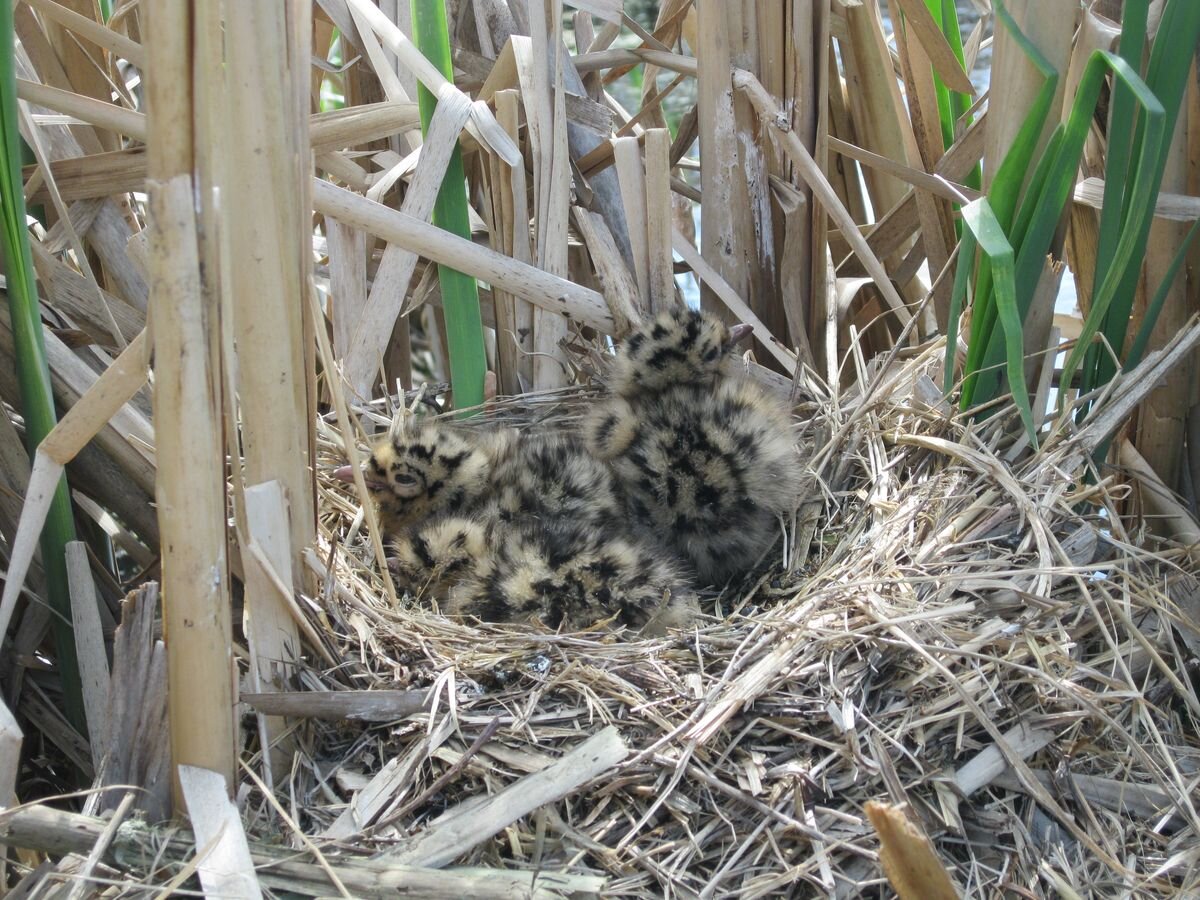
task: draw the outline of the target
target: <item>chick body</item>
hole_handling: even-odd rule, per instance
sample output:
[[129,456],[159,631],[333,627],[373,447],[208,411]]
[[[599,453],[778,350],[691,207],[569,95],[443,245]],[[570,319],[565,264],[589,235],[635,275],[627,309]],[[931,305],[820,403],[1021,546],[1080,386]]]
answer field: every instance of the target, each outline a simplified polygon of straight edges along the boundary
[[604,621],[654,634],[690,623],[698,611],[697,600],[679,565],[636,538],[598,533],[587,525],[561,518],[511,517],[495,506],[472,518],[447,516],[398,534],[392,545],[394,570],[408,590],[423,583],[447,615],[477,618],[489,622],[536,622],[553,629],[580,630]]
[[749,570],[776,538],[778,516],[795,510],[803,480],[803,468],[793,440],[788,413],[752,382],[734,372],[731,331],[716,318],[683,308],[663,312],[630,335],[618,352],[609,381],[614,396],[597,407],[584,425],[591,453],[614,467],[633,525],[647,539],[657,539],[690,564],[698,582],[720,584]]
[[694,592],[679,566],[626,529],[624,501],[609,467],[589,454],[577,435],[526,435],[510,429],[468,429],[429,420],[399,422],[373,452],[365,470],[385,530],[392,539],[390,565],[399,585],[414,595],[440,600],[444,612],[492,621],[539,621],[550,627],[580,628],[603,620],[655,632],[688,622],[697,610]]

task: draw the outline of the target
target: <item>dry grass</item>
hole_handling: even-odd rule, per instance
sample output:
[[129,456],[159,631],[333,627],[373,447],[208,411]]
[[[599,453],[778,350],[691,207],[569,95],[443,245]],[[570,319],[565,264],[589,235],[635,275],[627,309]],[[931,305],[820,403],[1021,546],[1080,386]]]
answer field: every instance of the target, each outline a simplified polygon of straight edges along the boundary
[[[33,231],[56,400],[73,413],[30,461],[21,448],[11,365],[0,365],[0,550],[10,559],[0,613],[7,704],[0,707],[0,788],[31,802],[96,785],[69,813],[42,801],[0,812],[0,841],[25,849],[0,865],[0,882],[133,897],[196,889],[223,896],[278,889],[309,896],[489,897],[591,895],[658,897],[885,896],[890,883],[907,896],[1183,896],[1200,893],[1196,661],[1200,615],[1195,520],[1129,440],[1116,441],[1118,467],[1090,472],[1088,455],[1168,376],[1181,377],[1200,337],[1195,318],[1179,321],[1166,347],[1105,390],[1087,429],[1051,422],[1034,453],[1007,411],[971,425],[941,396],[942,320],[955,265],[949,202],[1010,122],[993,107],[939,156],[928,66],[952,66],[928,22],[905,35],[894,61],[874,5],[814,4],[811,20],[764,5],[663,2],[652,34],[602,0],[574,17],[574,60],[561,50],[561,5],[475,0],[452,30],[458,72],[424,145],[418,144],[413,73],[435,81],[380,7],[365,0],[289,4],[282,20],[221,21],[218,4],[156,36],[145,4],[123,2],[106,28],[49,0],[17,5],[20,89],[43,141],[26,199],[53,205],[60,224]],[[364,491],[331,477],[391,415],[381,389],[445,377],[445,326],[432,261],[482,278],[490,364],[505,395],[480,417],[540,429],[572,429],[598,393],[609,343],[648,311],[678,302],[671,251],[696,278],[706,305],[755,326],[750,376],[795,401],[797,439],[813,469],[812,493],[757,577],[710,595],[701,627],[652,642],[601,632],[563,635],[451,621],[394,593]],[[87,740],[62,719],[46,631],[32,551],[39,498],[66,465],[82,511],[106,528],[127,566],[122,578],[92,559],[101,630],[112,640],[112,681]],[[427,223],[451,146],[462,137],[477,240],[454,238]],[[194,831],[148,826],[130,807],[165,816],[174,772]],[[608,94],[633,65],[644,67],[639,109],[625,111]],[[175,766],[200,744],[235,786]],[[1091,208],[1072,216],[1071,255],[1087,259]],[[260,96],[238,76],[261,65],[288,75]],[[309,67],[307,56],[328,57],[337,25],[345,66]],[[692,97],[672,140],[662,103]],[[348,108],[316,113],[323,87],[339,89]],[[1057,385],[1050,351],[1037,380],[1040,401]],[[206,647],[180,632],[213,612]],[[122,58],[142,64],[148,111]],[[1163,209],[1194,217],[1194,202],[1172,195]],[[255,214],[264,197],[286,195],[273,216]],[[169,756],[163,737],[170,703],[177,745]],[[166,639],[158,622],[158,582],[169,614]],[[218,137],[232,121],[243,123],[237,144]],[[13,354],[0,314],[0,363]],[[153,348],[156,424],[146,383]],[[246,688],[231,710],[232,667]],[[899,77],[918,102],[900,103]]]
[[[260,880],[311,894],[334,893],[329,874],[354,886],[349,896],[385,896],[397,879],[416,878],[416,896],[500,896],[477,867],[534,874],[531,896],[600,888],[610,896],[854,896],[883,890],[879,840],[865,813],[870,802],[901,805],[964,895],[1183,896],[1200,889],[1194,782],[1200,769],[1193,650],[1200,637],[1182,604],[1193,586],[1194,560],[1185,548],[1142,549],[1143,535],[1126,533],[1114,511],[1121,489],[1083,482],[1081,463],[1098,435],[1068,429],[1014,466],[1006,462],[1017,429],[1001,416],[976,429],[948,417],[928,381],[941,364],[937,342],[884,370],[865,398],[856,390],[799,405],[798,437],[811,451],[822,515],[811,542],[796,542],[800,522],[757,579],[710,598],[713,615],[701,628],[663,640],[633,641],[603,632],[563,635],[450,621],[427,608],[388,601],[356,498],[331,472],[344,458],[341,431],[324,420],[319,426],[320,538],[305,560],[319,577],[316,595],[301,598],[311,660],[299,680],[333,707],[294,722],[292,768],[270,796],[252,773],[264,763],[252,744],[243,768],[242,818]],[[106,871],[128,896],[147,893],[187,870],[192,844],[168,845],[133,822],[115,830],[122,861]],[[525,817],[475,805],[487,795],[519,798],[558,759],[605,730],[613,725],[617,764],[549,791],[554,801]],[[575,388],[498,404],[487,417],[540,429],[572,428],[596,389]],[[47,834],[72,833],[78,845],[101,836],[85,817],[57,821],[35,808],[6,819],[17,838],[52,851]],[[1115,414],[1147,390],[1149,368],[1122,379],[1109,398]],[[429,857],[428,841],[462,807],[473,830],[439,842],[446,858]],[[361,689],[389,702],[351,722]],[[382,691],[427,692],[403,709]],[[382,428],[389,412],[379,404],[359,412]],[[282,838],[295,849],[286,863],[268,849]],[[1196,324],[1171,349],[1184,351],[1200,338]],[[468,868],[432,871],[451,859]]]
[[[1146,552],[1117,523],[1108,486],[1089,487],[1078,481],[1079,438],[1057,440],[1013,470],[1006,465],[1003,422],[974,434],[913,396],[913,385],[938,365],[932,348],[889,374],[890,389],[817,406],[797,425],[817,447],[825,514],[802,570],[783,576],[784,560],[773,559],[761,579],[712,598],[716,614],[704,627],[669,640],[632,642],[606,634],[558,635],[452,622],[424,608],[388,605],[350,497],[340,484],[323,477],[321,559],[333,559],[333,577],[310,608],[340,665],[304,676],[312,688],[431,689],[434,709],[388,727],[309,725],[287,789],[311,834],[334,831],[347,801],[366,811],[351,829],[355,848],[399,856],[441,813],[538,770],[605,725],[616,725],[633,752],[620,766],[530,820],[514,823],[466,854],[459,862],[606,875],[608,892],[625,896],[767,896],[782,890],[852,895],[879,881],[878,841],[863,812],[869,800],[905,804],[967,896],[1014,892],[1149,896],[1185,894],[1200,887],[1194,859],[1200,825],[1192,798],[1200,756],[1192,728],[1200,706],[1190,680],[1189,644],[1198,636],[1172,599],[1190,564],[1180,551]],[[554,402],[549,424],[569,425],[582,395]],[[269,810],[255,797],[247,811],[251,830],[274,828]],[[322,456],[323,473],[342,459],[333,440]]]

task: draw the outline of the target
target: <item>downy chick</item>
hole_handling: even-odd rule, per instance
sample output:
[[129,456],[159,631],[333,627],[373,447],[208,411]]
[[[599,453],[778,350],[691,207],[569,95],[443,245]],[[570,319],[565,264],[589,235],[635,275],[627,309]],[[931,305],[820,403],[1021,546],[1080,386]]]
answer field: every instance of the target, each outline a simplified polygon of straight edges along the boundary
[[[375,446],[363,469],[366,485],[379,512],[382,530],[389,535],[438,515],[466,513],[486,502],[511,515],[541,517],[561,515],[602,529],[618,526],[624,510],[611,471],[587,452],[579,438],[573,435],[527,435],[510,428],[458,428],[451,424],[401,413],[393,422],[386,437]],[[336,472],[342,480],[353,480],[348,466]]]
[[[536,617],[551,627],[579,627],[616,616],[618,623],[639,627],[651,621],[683,625],[697,611],[693,592],[674,566],[626,534],[623,503],[609,467],[589,455],[578,437],[570,435],[529,435],[510,429],[466,428],[400,414],[363,469],[386,535],[392,539],[390,564],[399,586],[413,594],[443,601],[443,611],[494,621],[527,621]],[[338,476],[352,478],[347,467]]]
[[641,630],[646,635],[662,634],[667,628],[687,626],[698,612],[696,596],[676,564],[635,538],[602,533],[562,517],[536,519],[524,516],[513,518],[495,506],[474,517],[448,516],[402,532],[393,543],[391,564],[399,581],[420,597],[422,590],[441,601],[441,611],[451,616],[474,617],[487,622],[537,622],[552,629],[581,630],[602,622]]
[[586,442],[595,456],[613,465],[636,529],[659,540],[688,562],[699,583],[721,584],[750,570],[777,537],[779,515],[792,513],[798,502],[804,473],[792,436],[788,413],[754,383],[736,373],[732,346],[749,331],[746,325],[730,329],[713,316],[683,308],[666,310],[634,331],[619,349],[611,371],[610,388],[615,396],[599,404],[585,423]]

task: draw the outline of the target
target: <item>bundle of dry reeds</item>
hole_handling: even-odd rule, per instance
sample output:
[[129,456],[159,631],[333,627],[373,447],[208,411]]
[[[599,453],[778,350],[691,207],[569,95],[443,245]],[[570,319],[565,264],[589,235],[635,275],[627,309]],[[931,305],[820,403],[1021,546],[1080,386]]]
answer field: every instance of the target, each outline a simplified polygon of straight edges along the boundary
[[[988,42],[985,15],[958,56],[919,1],[889,4],[908,24],[889,36],[878,2],[766,4],[665,0],[644,20],[632,3],[486,0],[450,4],[451,82],[408,39],[408,12],[395,0],[198,3],[21,0],[14,5],[27,203],[43,208],[31,234],[54,397],[64,419],[33,454],[21,447],[20,391],[0,360],[0,550],[8,559],[1,613],[0,802],[28,801],[0,813],[0,885],[157,894],[198,884],[209,895],[259,896],[264,887],[314,896],[688,896],[857,895],[890,884],[903,895],[1171,895],[1198,891],[1196,780],[1197,527],[1189,507],[1196,443],[1183,450],[1187,389],[1200,332],[1181,288],[1142,363],[1088,397],[1054,379],[1079,322],[1046,308],[1024,323],[1037,446],[1002,397],[987,418],[958,415],[942,377],[957,239],[955,205],[977,197],[972,169],[996,170],[1035,92],[1015,45],[995,40],[1005,91],[939,134],[935,88],[968,93],[967,72]],[[419,387],[439,410],[451,408],[452,315],[436,266],[479,278],[486,356],[500,395],[470,425],[502,419],[533,429],[572,428],[599,390],[612,340],[695,285],[704,306],[755,328],[745,373],[792,404],[815,486],[758,577],[709,597],[702,626],[653,642],[602,632],[564,635],[451,621],[395,592],[365,486],[331,478]],[[1014,17],[1063,72],[1114,37],[1091,11],[1073,41],[1076,3],[1009,2]],[[35,537],[64,466],[86,541],[69,550],[70,597],[46,597]],[[1066,244],[1085,311],[1093,292],[1095,183],[1081,182]],[[462,147],[472,239],[430,224],[455,146]],[[73,688],[46,635],[69,615],[82,681]],[[1148,272],[1164,272],[1185,235],[1160,220]],[[422,129],[416,83],[438,96],[437,112]],[[38,801],[94,786],[74,811]],[[1182,153],[1197,118],[1189,104],[1175,136]],[[1095,138],[1081,175],[1095,175],[1106,148]],[[63,697],[80,690],[87,721],[73,720]],[[158,827],[173,810],[190,818],[189,833]],[[0,314],[0,359],[14,358],[11,331]],[[1042,275],[1049,298],[1063,270],[1055,258]],[[1114,433],[1112,469],[1096,457]],[[1195,207],[1165,196],[1159,212]],[[1046,412],[1056,389],[1066,412]]]

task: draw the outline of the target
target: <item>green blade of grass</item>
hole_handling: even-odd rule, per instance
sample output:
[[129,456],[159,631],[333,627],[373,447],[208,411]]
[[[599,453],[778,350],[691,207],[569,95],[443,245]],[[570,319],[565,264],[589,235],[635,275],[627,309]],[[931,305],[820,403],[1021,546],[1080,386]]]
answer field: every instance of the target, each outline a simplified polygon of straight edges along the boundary
[[977,244],[971,229],[964,229],[957,251],[958,256],[947,324],[946,353],[944,368],[943,393],[949,397],[954,384],[955,359],[958,339],[959,320],[974,267]]
[[[957,117],[954,103],[951,98],[951,93],[935,69],[932,74],[939,115],[939,121],[943,142],[942,151],[954,143],[954,127]],[[934,19],[941,27],[951,48],[956,54],[961,64],[963,60],[962,56],[961,39],[956,43],[946,31],[946,22],[944,16],[943,0],[925,0],[925,4]]]
[[1192,225],[1174,256],[1154,296],[1148,305],[1137,333],[1123,363],[1123,371],[1130,371],[1141,362],[1155,324],[1170,291],[1187,257],[1188,252],[1200,231],[1200,219]]
[[[1061,383],[1068,386],[1089,349],[1092,340],[1104,321],[1114,297],[1122,294],[1126,320],[1133,293],[1125,282],[1131,270],[1137,278],[1162,174],[1161,150],[1166,124],[1165,109],[1147,85],[1124,60],[1110,53],[1096,51],[1087,64],[1067,126],[1068,137],[1060,153],[1055,172],[1056,184],[1055,200],[1060,195],[1064,203],[1073,185],[1074,177],[1095,106],[1107,70],[1129,87],[1141,108],[1144,127],[1137,154],[1128,207],[1123,213],[1125,221],[1104,278],[1094,293],[1091,306],[1076,344],[1064,365]],[[1120,347],[1125,333],[1121,328],[1121,338],[1113,346]],[[1067,391],[1060,392],[1060,403],[1065,402]]]
[[[1004,344],[1006,337],[1004,330],[997,331],[994,326],[997,315],[995,304],[989,303],[987,309],[990,314],[989,323],[992,327],[982,330],[980,340],[986,341],[982,353],[976,357],[979,368],[974,384],[974,402],[984,403],[996,397],[1002,388],[1002,376],[999,365],[1006,352]],[[1043,191],[1064,135],[1064,127],[1060,124],[1052,134],[1045,151],[1029,180],[1025,197],[1036,198]],[[1014,221],[1008,229],[1010,243],[1017,248],[1024,246],[1032,224],[1036,202],[1021,203]],[[1041,269],[1024,277],[1016,276],[1016,288],[1019,312],[1022,322],[1028,310],[1028,302],[1034,295]],[[991,282],[989,273],[988,287]]]
[[986,197],[980,198],[963,207],[962,218],[966,229],[970,231],[982,252],[988,259],[993,276],[995,303],[999,319],[1005,335],[1008,377],[1014,403],[1035,449],[1037,445],[1035,428],[1024,376],[1024,364],[1022,322],[1017,303],[1015,275],[1015,253]]
[[[1005,232],[1010,233],[1022,196],[1030,197],[1033,184],[1025,189],[1025,182],[1051,107],[1060,76],[1052,64],[1022,32],[1002,3],[998,1],[995,8],[998,21],[1007,29],[1044,79],[1037,95],[992,182],[988,195],[995,217]],[[981,261],[976,287],[971,330],[961,402],[964,409],[992,398],[999,387],[998,373],[987,379],[988,396],[979,395],[980,370],[990,370],[996,363],[998,333],[994,334],[997,315],[992,299],[992,275],[986,259]],[[1019,247],[1020,241],[1013,239],[1013,245]],[[985,361],[989,355],[993,357],[990,363]],[[1043,160],[1049,155],[1049,146]]]
[[[974,400],[981,403],[988,401],[1000,394],[1001,380],[1000,362],[1006,353],[1007,332],[995,330],[996,306],[991,301],[988,307],[990,328],[980,331],[979,341],[985,341],[983,353],[976,356],[979,368],[974,384]],[[1045,152],[1030,176],[1026,197],[1038,197],[1048,179],[1058,146],[1062,143],[1063,129],[1060,124],[1051,135]],[[1008,229],[1008,240],[1015,248],[1024,246],[1032,223],[1034,203],[1024,203],[1016,214],[1016,219]],[[1016,293],[1021,320],[1024,322],[1028,304],[1020,300],[1031,299],[1037,288],[1037,279],[1040,275],[1040,270],[1032,275],[1032,282],[1016,274]],[[991,287],[990,269],[987,285]],[[985,259],[980,265],[981,271],[986,263]]]
[[[1141,260],[1147,244],[1152,220],[1151,215],[1135,221],[1130,213],[1144,204],[1152,207],[1159,190],[1193,60],[1193,51],[1200,37],[1200,5],[1192,0],[1172,0],[1165,7],[1146,71],[1145,84],[1161,104],[1164,114],[1161,137],[1157,144],[1157,156],[1152,158],[1150,177],[1143,186],[1151,195],[1145,199],[1135,194],[1139,188],[1137,180],[1126,192],[1126,202],[1120,210],[1105,209],[1102,215],[1102,229],[1105,217],[1119,215],[1119,222],[1108,227],[1119,229],[1121,239],[1133,232],[1132,264],[1126,263],[1113,297],[1103,315],[1101,329],[1108,343],[1115,348],[1123,348],[1141,271]],[[1116,363],[1097,347],[1089,347],[1082,373],[1081,387],[1085,393],[1107,382],[1116,372]],[[1152,139],[1152,123],[1147,116],[1140,116],[1133,141],[1134,150],[1145,150],[1144,143]],[[1106,181],[1110,174],[1120,177],[1111,167],[1106,167]],[[1141,152],[1138,159],[1148,158],[1149,154]]]
[[[956,128],[960,125],[964,128],[972,122],[967,114],[972,102],[971,97],[948,88],[935,69],[932,73],[943,143],[942,150],[949,148],[955,141]],[[956,7],[953,0],[925,0],[928,9],[940,28],[956,58],[965,71],[966,65]],[[978,190],[982,182],[982,164],[976,163],[966,177],[964,183]],[[956,236],[962,238],[962,223],[957,217],[954,222]]]
[[[1129,184],[1128,173],[1135,132],[1135,96],[1120,80],[1113,86],[1110,117],[1105,152],[1105,182],[1102,208],[1106,210],[1124,210],[1125,196]],[[1140,72],[1143,46],[1145,40],[1149,0],[1126,0],[1118,55],[1133,69]],[[1097,243],[1097,262],[1095,284],[1102,280],[1108,266],[1117,241],[1123,216],[1102,216]]]
[[[38,444],[55,427],[56,419],[44,347],[28,237],[20,167],[20,148],[14,60],[14,36],[12,3],[0,3],[0,129],[3,140],[3,164],[0,168],[0,215],[3,219],[2,245],[19,386],[26,431],[26,442],[31,461]],[[42,561],[46,577],[47,599],[55,614],[52,621],[65,715],[79,733],[87,735],[81,685],[75,644],[65,558],[65,545],[76,539],[67,482],[64,477],[58,485],[41,536]]]
[[[943,141],[943,150],[954,144],[956,128],[972,105],[972,98],[968,95],[950,90],[944,83],[935,70],[933,74]],[[967,71],[956,5],[952,0],[925,0],[926,5],[942,32],[960,65]],[[981,166],[977,162],[963,183],[978,189],[981,183]],[[962,126],[970,125],[970,120],[961,121]]]
[[[438,271],[443,303],[454,406],[459,409],[482,405],[486,362],[477,282],[470,276],[439,263]],[[453,75],[444,0],[416,0],[412,5],[413,38],[415,44],[446,78],[452,80]],[[456,147],[448,165],[434,208],[432,220],[435,225],[461,237],[470,238],[464,170],[460,148]],[[433,94],[423,86],[418,86],[418,98],[423,135],[427,133],[437,102]]]
[[[1158,184],[1154,170],[1158,159],[1164,123],[1163,108],[1142,79],[1121,57],[1098,50],[1087,63],[1067,122],[1059,126],[1036,171],[1010,233],[1017,253],[1015,272],[1017,310],[1021,322],[1028,313],[1061,213],[1073,189],[1078,165],[1102,86],[1108,73],[1125,85],[1141,110],[1145,128],[1137,153],[1126,222],[1111,256],[1112,266],[1093,299],[1093,305],[1084,324],[1084,334],[1069,358],[1063,381],[1068,384],[1119,287],[1120,276],[1135,256],[1139,234],[1148,224]],[[985,341],[983,349],[969,355],[967,373],[994,370],[1007,352],[1000,336],[986,327],[996,319],[997,312],[984,305],[981,328],[972,330],[972,341]],[[991,399],[975,390],[970,393],[964,387],[964,407]],[[977,296],[976,305],[991,298]],[[989,387],[998,388],[998,381],[989,380]]]
[[[1130,184],[1129,165],[1137,129],[1136,112],[1133,95],[1120,83],[1113,85],[1112,99],[1105,152],[1105,185],[1098,232],[1095,270],[1092,284],[1099,284],[1106,273],[1127,212],[1127,192]],[[1129,0],[1125,3],[1118,53],[1131,67],[1140,72],[1146,36],[1149,0]],[[1098,346],[1088,347],[1082,366],[1083,383],[1096,383],[1100,376],[1102,348]]]
[[[1134,369],[1141,362],[1152,333],[1154,325],[1163,307],[1175,280],[1183,266],[1193,242],[1200,233],[1200,219],[1190,229],[1173,258],[1155,295],[1148,305],[1138,332],[1133,341],[1123,363],[1122,370],[1128,372]],[[1107,458],[1111,440],[1111,433],[1099,443],[1093,455],[1093,459],[1102,460]]]

